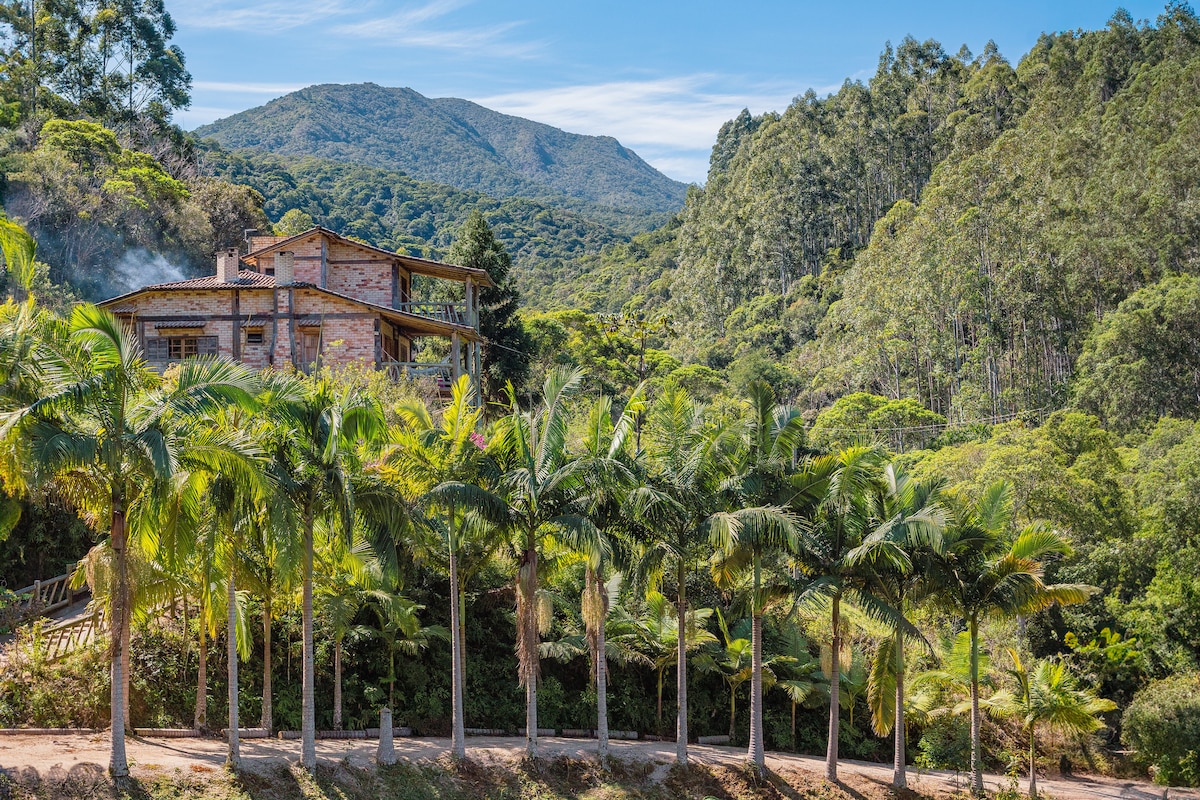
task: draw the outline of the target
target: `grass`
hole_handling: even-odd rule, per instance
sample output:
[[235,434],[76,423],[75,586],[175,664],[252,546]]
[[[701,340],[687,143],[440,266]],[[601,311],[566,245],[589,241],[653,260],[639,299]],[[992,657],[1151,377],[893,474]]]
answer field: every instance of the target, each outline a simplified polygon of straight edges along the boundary
[[[614,760],[607,771],[591,760],[560,758],[544,761],[496,763],[469,760],[456,764],[447,759],[432,763],[403,763],[388,767],[361,768],[342,763],[334,767],[320,767],[315,777],[296,766],[279,765],[259,771],[232,772],[196,764],[187,770],[159,771],[145,767],[138,777],[116,784],[97,765],[81,765],[69,770],[57,767],[40,774],[31,769],[0,771],[0,800],[381,800],[647,800],[758,800],[882,800],[897,797],[889,789],[865,780],[835,787],[808,773],[772,774],[760,779],[751,769],[725,766],[696,766],[682,770],[640,761],[626,762]],[[906,791],[898,800],[923,800],[925,796]]]

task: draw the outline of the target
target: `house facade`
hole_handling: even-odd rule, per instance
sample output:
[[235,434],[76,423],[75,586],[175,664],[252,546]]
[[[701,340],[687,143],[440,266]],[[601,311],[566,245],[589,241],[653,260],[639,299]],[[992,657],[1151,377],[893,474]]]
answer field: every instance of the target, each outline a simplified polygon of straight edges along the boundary
[[[480,373],[483,341],[478,329],[479,289],[494,285],[486,271],[394,253],[343,237],[322,227],[289,237],[255,236],[248,239],[248,253],[233,249],[217,253],[216,274],[194,279],[148,286],[100,303],[132,327],[151,365],[158,370],[193,355],[222,355],[256,368],[293,368],[307,372],[320,366],[368,364],[397,378],[433,376],[444,387],[464,373],[476,378]],[[434,362],[417,356],[422,338],[445,340],[436,350],[448,354]],[[414,281],[421,281],[424,296],[455,296],[461,301],[414,300]],[[442,280],[463,285],[460,289],[443,285]]]

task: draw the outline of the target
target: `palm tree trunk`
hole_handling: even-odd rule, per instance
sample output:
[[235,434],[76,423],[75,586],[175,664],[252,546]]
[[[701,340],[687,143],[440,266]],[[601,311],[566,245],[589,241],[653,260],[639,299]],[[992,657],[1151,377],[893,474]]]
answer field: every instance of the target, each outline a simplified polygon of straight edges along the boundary
[[765,764],[763,724],[762,643],[763,628],[762,605],[759,598],[761,586],[761,561],[756,557],[754,564],[754,607],[752,625],[751,721],[749,739],[748,758],[760,774],[764,771]]
[[981,722],[979,700],[979,682],[978,623],[976,618],[970,618],[969,623],[970,647],[970,681],[971,703],[971,767],[973,776],[972,781],[973,790],[976,795],[982,796],[984,792],[982,774],[981,747],[980,741],[981,731]]
[[455,758],[461,759],[465,757],[465,745],[463,677],[461,625],[460,613],[461,603],[456,550],[451,546],[449,556],[451,607],[450,611],[452,656],[452,753]]
[[260,726],[266,730],[268,737],[273,731],[272,686],[271,682],[272,664],[271,638],[272,630],[272,621],[271,600],[268,595],[263,602],[264,665],[263,672],[262,707]]
[[894,634],[896,679],[895,702],[894,737],[893,787],[897,789],[906,788],[906,736],[904,710],[904,646],[901,632],[898,628]]
[[239,713],[238,705],[239,701],[238,679],[236,611],[236,597],[235,578],[231,567],[228,582],[227,611],[227,641],[228,697],[229,706],[227,731],[228,743],[227,766],[234,770],[240,768]]
[[830,690],[830,704],[826,764],[826,778],[835,783],[838,779],[838,745],[840,722],[840,629],[840,595],[834,595],[832,602],[831,622],[832,626]]
[[110,772],[113,777],[122,778],[128,776],[129,772],[125,746],[126,706],[125,687],[126,689],[124,655],[128,589],[126,552],[127,538],[123,505],[114,492],[110,533],[110,543],[114,553],[114,564],[117,580],[116,592],[112,600],[112,618],[110,622],[111,653],[110,698],[111,736]]
[[537,758],[537,687],[539,667],[537,605],[537,552],[534,543],[536,531],[528,531],[527,545],[520,573],[518,590],[520,606],[519,622],[520,628],[519,634],[520,644],[519,664],[526,692],[526,758]]
[[302,626],[302,738],[301,765],[310,772],[316,772],[315,736],[314,650],[313,633],[313,518],[311,507],[306,510],[304,525],[302,595],[303,593]]
[[343,639],[336,635],[334,645],[334,676],[333,699],[333,730],[342,730],[342,663]]
[[198,670],[194,722],[194,727],[198,730],[203,731],[207,730],[207,638],[205,604],[202,596],[197,605],[197,616],[199,635],[198,658]]
[[687,640],[687,616],[686,577],[684,565],[681,558],[677,571],[678,590],[677,649],[677,724],[676,761],[678,765],[686,767],[688,763],[688,718],[686,662]]
[[1036,738],[1035,729],[1032,724],[1030,727],[1029,774],[1029,796],[1035,799],[1038,795],[1037,785],[1036,744]]
[[595,663],[597,700],[597,724],[598,756],[602,761],[608,757],[609,747],[609,735],[607,705],[607,669],[605,624],[607,618],[608,600],[604,585],[599,583],[599,575],[592,578],[600,594],[601,617],[597,627]]

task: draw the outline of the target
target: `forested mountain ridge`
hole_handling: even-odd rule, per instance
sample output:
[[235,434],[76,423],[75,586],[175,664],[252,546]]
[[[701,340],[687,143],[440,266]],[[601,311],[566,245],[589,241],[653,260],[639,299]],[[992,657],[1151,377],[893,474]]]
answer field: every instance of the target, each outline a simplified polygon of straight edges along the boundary
[[501,197],[522,197],[545,200],[564,196],[614,208],[651,212],[676,211],[683,201],[687,186],[664,176],[612,137],[580,135],[494,111],[457,98],[427,98],[410,88],[387,88],[369,83],[352,85],[327,84],[309,87],[197,129],[197,136],[212,138],[231,149],[255,149],[288,156],[310,156],[404,172],[416,178]]
[[[630,287],[631,308],[668,311],[688,335],[674,338],[672,354],[723,371],[749,358],[779,364],[776,387],[814,409],[855,390],[918,400],[933,411],[959,419],[993,418],[1023,410],[1059,407],[1067,403],[1078,357],[1097,323],[1134,292],[1172,273],[1197,274],[1200,221],[1191,192],[1200,175],[1192,144],[1200,138],[1200,24],[1189,8],[1173,3],[1154,24],[1138,23],[1119,11],[1104,30],[1046,34],[1015,67],[990,45],[981,55],[949,55],[935,42],[906,41],[884,52],[876,75],[865,83],[849,82],[828,98],[806,93],[782,114],[742,115],[723,126],[714,148],[707,184],[691,193],[678,225],[674,272]],[[631,272],[642,270],[636,255],[625,259]]]

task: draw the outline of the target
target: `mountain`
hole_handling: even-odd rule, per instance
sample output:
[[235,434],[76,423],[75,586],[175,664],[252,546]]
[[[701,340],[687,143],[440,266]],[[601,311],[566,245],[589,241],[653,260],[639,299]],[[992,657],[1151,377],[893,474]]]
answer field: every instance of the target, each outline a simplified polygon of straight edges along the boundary
[[661,174],[612,137],[574,134],[543,124],[503,114],[465,100],[453,98],[428,98],[409,88],[388,88],[368,83],[349,85],[328,84],[309,87],[195,130],[197,136],[214,139],[226,148],[259,150],[287,156],[309,156],[400,171],[413,177],[502,198],[517,197],[553,201],[564,196],[608,207],[646,212],[674,212],[682,206],[688,187]]

